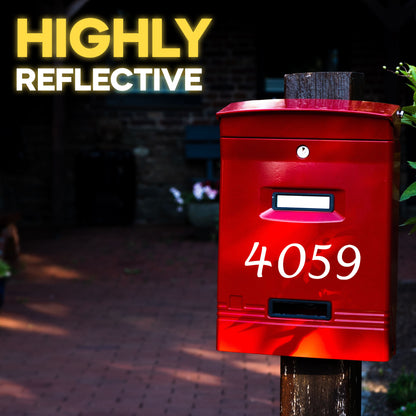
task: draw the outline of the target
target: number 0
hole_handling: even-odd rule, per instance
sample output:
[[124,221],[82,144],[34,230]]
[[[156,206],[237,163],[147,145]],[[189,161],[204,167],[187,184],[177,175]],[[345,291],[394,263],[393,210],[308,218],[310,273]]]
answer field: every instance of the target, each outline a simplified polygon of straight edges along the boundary
[[[279,257],[278,264],[278,270],[281,276],[285,278],[292,278],[298,275],[302,270],[305,264],[306,259],[306,255],[305,250],[303,246],[297,243],[293,243],[285,247],[281,253]],[[299,265],[297,269],[294,273],[290,275],[285,272],[284,267],[284,259],[287,252],[291,247],[295,247],[299,249],[300,258]]]

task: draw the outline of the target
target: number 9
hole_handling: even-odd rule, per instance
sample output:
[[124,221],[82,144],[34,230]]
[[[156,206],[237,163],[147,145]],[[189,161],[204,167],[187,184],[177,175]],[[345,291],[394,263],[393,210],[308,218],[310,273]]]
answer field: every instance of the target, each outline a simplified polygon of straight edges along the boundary
[[[344,245],[339,251],[337,257],[338,262],[341,266],[345,267],[349,267],[353,266],[351,273],[345,276],[341,276],[337,274],[337,278],[341,280],[348,280],[355,276],[360,266],[361,259],[361,255],[359,250],[356,246],[352,245]],[[346,249],[347,249],[350,248],[355,252],[355,257],[353,261],[349,262],[344,261],[343,256]]]

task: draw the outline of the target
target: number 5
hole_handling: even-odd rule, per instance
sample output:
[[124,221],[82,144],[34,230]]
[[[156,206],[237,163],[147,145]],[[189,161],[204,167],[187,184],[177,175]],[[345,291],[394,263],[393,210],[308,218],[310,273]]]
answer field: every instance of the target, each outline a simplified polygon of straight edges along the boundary
[[322,274],[318,275],[314,275],[311,273],[309,273],[309,277],[313,279],[322,279],[326,277],[329,274],[330,270],[330,264],[327,258],[324,257],[317,254],[319,250],[325,250],[329,249],[333,245],[317,245],[316,243],[314,250],[312,258],[312,262],[313,261],[315,260],[320,261],[324,264],[325,268]]

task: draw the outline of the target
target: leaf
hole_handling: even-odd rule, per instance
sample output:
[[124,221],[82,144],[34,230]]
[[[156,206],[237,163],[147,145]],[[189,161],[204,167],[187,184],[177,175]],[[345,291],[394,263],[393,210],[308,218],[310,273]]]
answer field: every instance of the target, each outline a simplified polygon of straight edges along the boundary
[[401,226],[405,226],[413,224],[416,224],[416,217],[412,217],[408,219],[403,223],[399,225]]
[[407,75],[410,82],[415,86],[416,86],[416,67],[411,65],[408,65],[409,69],[407,72]]
[[402,119],[401,122],[403,124],[409,125],[413,127],[415,127],[415,125],[414,123],[416,122],[415,117],[404,114]]
[[399,225],[402,226],[413,225],[408,234],[413,234],[416,230],[416,217],[412,217],[408,219],[402,224]]
[[416,114],[416,105],[411,105],[413,106],[405,106],[401,108],[401,109],[407,113],[411,114],[413,114],[411,115]]
[[10,267],[4,260],[0,259],[0,278],[5,278],[10,277]]
[[415,101],[416,88],[413,84],[409,83],[405,84],[415,92],[415,94],[412,96],[414,97],[414,101]]
[[416,67],[412,65],[407,64],[409,68],[409,71],[413,79],[416,79]]
[[408,161],[408,164],[414,169],[416,169],[416,162]]
[[408,199],[411,197],[416,196],[416,182],[414,182],[407,188],[405,190],[402,194],[400,198],[400,201],[403,201]]

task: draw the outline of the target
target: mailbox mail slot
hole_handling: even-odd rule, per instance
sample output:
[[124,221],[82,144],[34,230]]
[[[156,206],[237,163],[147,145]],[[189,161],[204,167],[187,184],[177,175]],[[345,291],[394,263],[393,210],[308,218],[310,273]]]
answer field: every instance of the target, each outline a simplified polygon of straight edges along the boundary
[[301,211],[299,210],[310,211],[333,211],[333,203],[334,199],[333,195],[329,194],[325,195],[317,194],[309,194],[289,193],[275,192],[273,195],[273,209],[286,211],[290,210]]
[[230,104],[217,114],[220,120],[221,174],[218,287],[217,349],[227,351],[321,358],[378,361],[388,361],[395,351],[395,333],[398,206],[399,191],[398,180],[399,160],[398,135],[400,122],[396,114],[398,107],[394,105],[359,101],[325,100],[302,100],[250,101]]

